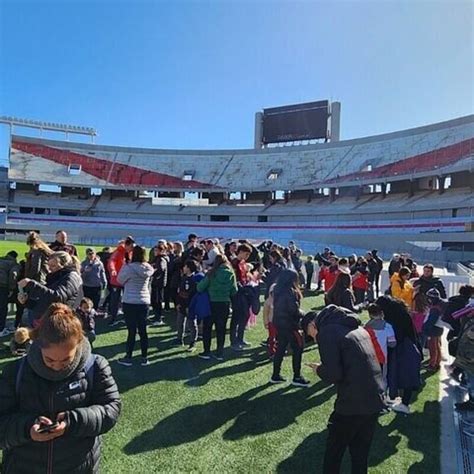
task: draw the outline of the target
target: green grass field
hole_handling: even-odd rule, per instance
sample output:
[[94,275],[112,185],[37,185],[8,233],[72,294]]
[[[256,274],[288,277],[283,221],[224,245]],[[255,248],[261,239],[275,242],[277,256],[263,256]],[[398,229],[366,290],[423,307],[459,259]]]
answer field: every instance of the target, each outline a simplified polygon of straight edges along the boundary
[[[307,389],[267,384],[272,370],[263,348],[259,344],[266,336],[260,318],[256,327],[247,331],[252,347],[239,356],[226,349],[224,362],[206,361],[171,345],[174,335],[174,314],[167,313],[167,326],[149,329],[151,366],[126,368],[117,364],[117,358],[123,355],[126,332],[124,328],[109,330],[102,321],[98,322],[98,336],[94,351],[109,358],[123,398],[123,412],[117,426],[104,437],[102,472],[110,473],[187,472],[252,473],[283,472],[321,473],[326,437],[326,424],[334,402],[335,389],[324,384],[305,366],[302,374],[313,382]],[[369,460],[370,473],[439,473],[439,432],[438,377],[422,373],[426,384],[412,405],[412,414],[408,417],[390,414],[380,418]],[[323,297],[312,295],[304,299],[304,310],[321,307]],[[318,353],[314,345],[306,347],[303,362],[317,361]],[[24,245],[1,242],[0,255],[14,247],[19,253],[27,249]],[[291,377],[291,359],[284,359],[283,376]],[[1,355],[0,369],[10,360],[5,350]],[[346,463],[344,472],[350,472]]]

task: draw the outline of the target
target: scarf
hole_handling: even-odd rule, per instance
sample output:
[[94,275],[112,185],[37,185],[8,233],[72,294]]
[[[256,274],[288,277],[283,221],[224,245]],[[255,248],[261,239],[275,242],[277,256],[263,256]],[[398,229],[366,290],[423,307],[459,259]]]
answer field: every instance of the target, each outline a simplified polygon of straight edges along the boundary
[[77,347],[76,353],[74,358],[68,366],[62,370],[56,371],[51,369],[46,366],[43,360],[40,344],[36,341],[34,341],[28,352],[27,358],[29,364],[35,373],[44,379],[55,382],[64,380],[68,378],[73,374],[83,368],[91,354],[91,347],[89,341],[84,337]]

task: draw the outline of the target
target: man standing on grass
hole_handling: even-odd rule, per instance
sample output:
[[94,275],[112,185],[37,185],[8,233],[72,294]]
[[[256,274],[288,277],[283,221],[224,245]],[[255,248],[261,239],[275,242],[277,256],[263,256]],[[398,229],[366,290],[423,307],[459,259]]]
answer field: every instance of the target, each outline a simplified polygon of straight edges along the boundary
[[333,305],[329,305],[318,314],[311,312],[304,317],[302,325],[305,332],[318,343],[321,364],[309,364],[317,375],[325,382],[336,385],[337,395],[333,412],[330,416],[328,424],[328,435],[323,470],[324,474],[339,474],[344,451],[349,448],[353,473],[361,474],[367,472],[368,456],[379,413],[383,408],[382,396],[383,390],[382,374],[369,333],[359,325],[360,321],[355,314],[344,308]]
[[135,245],[135,241],[131,236],[127,236],[125,240],[120,242],[115,251],[113,252],[108,261],[108,267],[110,278],[110,300],[109,307],[110,317],[109,326],[114,326],[120,322],[116,320],[120,305],[123,286],[122,286],[117,277],[123,265],[131,261],[132,252]]
[[67,233],[63,230],[56,231],[55,238],[56,238],[55,242],[51,243],[49,247],[55,252],[59,251],[63,251],[68,253],[72,256],[77,256],[77,250],[75,246],[67,241],[68,237]]

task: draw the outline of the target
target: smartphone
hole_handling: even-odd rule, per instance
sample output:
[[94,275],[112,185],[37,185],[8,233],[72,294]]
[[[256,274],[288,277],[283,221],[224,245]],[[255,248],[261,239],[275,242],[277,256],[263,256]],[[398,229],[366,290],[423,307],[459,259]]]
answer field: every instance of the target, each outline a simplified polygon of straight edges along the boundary
[[45,425],[41,424],[39,430],[38,428],[37,433],[48,433],[50,432],[59,426],[60,422],[56,422],[50,425]]

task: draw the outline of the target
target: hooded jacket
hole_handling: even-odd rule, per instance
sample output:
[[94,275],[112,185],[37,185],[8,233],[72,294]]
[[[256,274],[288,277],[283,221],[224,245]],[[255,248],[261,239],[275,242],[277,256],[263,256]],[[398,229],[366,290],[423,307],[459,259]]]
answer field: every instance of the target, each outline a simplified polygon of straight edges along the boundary
[[355,314],[343,308],[333,305],[329,305],[319,313],[314,321],[318,330],[317,340],[322,364],[318,368],[317,373],[323,381],[337,385],[337,397],[335,403],[335,412],[344,415],[370,415],[379,413],[383,406],[381,395],[383,388],[381,371],[370,336],[360,325],[360,320]]
[[237,293],[237,286],[235,273],[232,269],[225,265],[220,265],[212,277],[207,276],[197,284],[197,291],[202,293],[207,290],[209,294],[209,298],[211,302],[230,302],[232,297]]
[[405,302],[409,309],[413,308],[412,307],[414,294],[414,290],[412,284],[408,281],[402,281],[402,280],[398,273],[394,273],[390,279],[391,284],[390,289],[392,296]]
[[300,309],[300,300],[299,295],[293,290],[292,286],[296,272],[294,270],[286,269],[280,273],[273,291],[273,325],[279,330],[288,330],[293,331],[299,329],[302,313]]
[[124,291],[122,301],[129,304],[144,304],[149,305],[151,302],[149,287],[149,281],[155,270],[151,265],[147,263],[134,262],[123,265],[117,277],[118,283],[124,286]]
[[[94,474],[99,472],[101,436],[114,426],[120,414],[121,404],[117,386],[112,376],[110,367],[106,359],[100,356],[95,356],[91,388],[85,372],[85,365],[91,351],[89,343],[85,339],[78,347],[74,361],[65,373],[55,373],[44,365],[40,350],[34,342],[23,365],[20,379],[17,388],[17,374],[21,360],[8,364],[0,377],[0,447],[3,451],[2,474],[43,474],[47,472],[62,474]],[[34,442],[30,439],[29,432],[37,416],[41,414],[54,420],[59,412],[66,412],[67,427],[64,435],[48,442]]]
[[433,288],[439,291],[441,298],[444,299],[447,297],[445,288],[443,283],[440,278],[432,276],[431,278],[427,278],[422,275],[419,279],[415,281],[413,285],[415,289],[419,287],[419,291],[425,295],[429,290]]
[[53,303],[58,302],[63,303],[73,308],[77,299],[82,284],[82,280],[79,274],[74,267],[66,267],[48,275],[46,285],[43,285],[35,281],[30,281],[25,289],[28,296],[27,305],[32,311],[33,319],[41,318],[49,306]]

